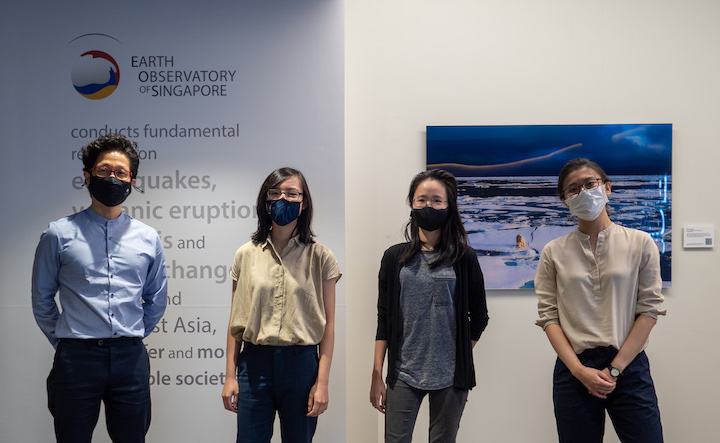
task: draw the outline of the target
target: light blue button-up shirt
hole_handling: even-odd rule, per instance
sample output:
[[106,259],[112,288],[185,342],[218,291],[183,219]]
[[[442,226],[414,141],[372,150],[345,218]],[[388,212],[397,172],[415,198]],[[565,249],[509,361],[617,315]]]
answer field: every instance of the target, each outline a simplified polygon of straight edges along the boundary
[[[59,338],[78,338],[83,339],[129,337],[145,337],[150,334],[163,315],[167,304],[167,285],[165,259],[160,238],[155,230],[125,214],[113,220],[107,220],[89,208],[81,212],[51,223],[42,235],[36,251],[32,276],[32,307],[38,325],[55,348]],[[59,309],[55,297],[58,292],[62,313]]]

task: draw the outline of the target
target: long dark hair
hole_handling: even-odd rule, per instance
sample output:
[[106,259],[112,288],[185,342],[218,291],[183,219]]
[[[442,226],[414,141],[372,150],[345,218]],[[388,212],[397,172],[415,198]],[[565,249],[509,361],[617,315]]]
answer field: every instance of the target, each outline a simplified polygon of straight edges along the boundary
[[309,244],[314,242],[313,238],[314,234],[311,228],[312,217],[313,213],[312,200],[305,178],[301,172],[295,169],[288,167],[283,167],[276,170],[269,174],[262,185],[257,198],[256,209],[258,220],[258,228],[252,235],[253,242],[257,244],[264,242],[267,238],[272,226],[272,221],[268,212],[267,205],[267,194],[269,190],[278,186],[284,181],[292,177],[298,177],[302,186],[304,208],[302,210],[298,219],[295,229],[301,243]]
[[[462,255],[468,244],[468,239],[466,231],[462,223],[457,205],[457,183],[454,175],[444,170],[434,169],[419,173],[412,179],[407,199],[408,204],[412,207],[413,198],[418,187],[423,181],[430,179],[435,180],[443,184],[446,190],[448,205],[448,217],[442,228],[440,239],[435,248],[437,255],[436,259],[430,263],[430,269],[443,265],[453,265]],[[409,246],[400,258],[400,264],[405,266],[421,249],[421,242],[419,236],[419,227],[411,216],[405,226],[405,239],[409,242]]]

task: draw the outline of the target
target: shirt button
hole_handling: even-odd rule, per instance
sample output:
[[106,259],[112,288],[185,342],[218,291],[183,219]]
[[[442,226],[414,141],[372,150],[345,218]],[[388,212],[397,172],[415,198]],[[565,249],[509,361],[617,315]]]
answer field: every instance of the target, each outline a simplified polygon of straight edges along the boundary
[[114,313],[111,313],[111,317],[114,317]]
[[113,298],[114,298],[114,294],[111,294],[110,297]]

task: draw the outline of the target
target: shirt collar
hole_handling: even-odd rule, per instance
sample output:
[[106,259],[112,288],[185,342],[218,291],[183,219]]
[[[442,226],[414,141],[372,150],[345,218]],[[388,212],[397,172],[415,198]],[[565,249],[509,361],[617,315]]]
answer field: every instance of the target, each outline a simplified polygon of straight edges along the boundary
[[88,207],[85,211],[89,218],[96,223],[105,225],[108,221],[108,220],[101,216],[96,212],[94,210],[92,207]]
[[[289,246],[294,243],[295,246],[300,246],[301,244],[299,239],[299,235],[296,235],[289,240],[288,245]],[[267,249],[271,247],[272,246],[272,242],[269,234],[262,246],[264,248],[262,249]]]
[[121,221],[126,215],[123,211],[120,216],[112,220],[108,220],[97,213],[92,207],[88,207],[84,212],[87,214],[91,221],[102,225],[106,225],[109,223],[115,223]]
[[[610,231],[615,227],[615,223],[611,222],[611,224],[606,228],[598,233],[598,237],[603,237],[609,234]],[[589,239],[590,235],[582,232],[578,229],[576,229],[576,232],[579,238],[584,239]]]

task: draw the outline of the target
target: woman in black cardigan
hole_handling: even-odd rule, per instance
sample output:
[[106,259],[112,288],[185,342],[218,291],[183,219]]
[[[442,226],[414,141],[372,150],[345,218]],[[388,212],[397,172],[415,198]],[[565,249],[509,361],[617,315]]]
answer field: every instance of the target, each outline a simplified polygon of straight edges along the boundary
[[[407,200],[412,210],[405,232],[407,242],[392,246],[384,254],[379,275],[378,321],[370,400],[373,406],[385,415],[385,442],[410,442],[418,411],[423,398],[428,394],[430,403],[430,442],[454,442],[469,389],[475,386],[475,379],[472,350],[488,322],[483,276],[474,251],[468,245],[467,236],[457,208],[457,184],[454,176],[446,171],[432,170],[417,174],[411,184]],[[381,376],[386,353],[388,358],[387,386]]]

